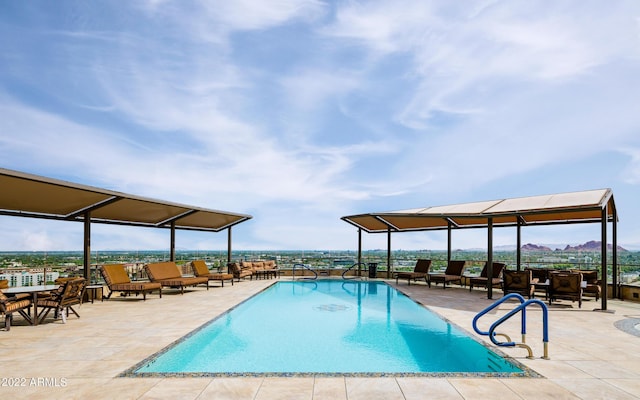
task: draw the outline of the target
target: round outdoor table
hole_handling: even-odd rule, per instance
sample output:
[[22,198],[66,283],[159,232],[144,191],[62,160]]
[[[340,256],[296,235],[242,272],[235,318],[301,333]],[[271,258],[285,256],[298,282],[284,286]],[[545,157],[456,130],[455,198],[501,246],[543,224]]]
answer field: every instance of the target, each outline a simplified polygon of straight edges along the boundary
[[33,326],[38,325],[37,310],[37,298],[39,293],[56,290],[60,286],[56,285],[40,285],[36,286],[12,287],[7,289],[3,289],[2,292],[6,294],[19,294],[28,293],[32,294],[32,303],[34,308],[34,312],[33,317],[31,323]]

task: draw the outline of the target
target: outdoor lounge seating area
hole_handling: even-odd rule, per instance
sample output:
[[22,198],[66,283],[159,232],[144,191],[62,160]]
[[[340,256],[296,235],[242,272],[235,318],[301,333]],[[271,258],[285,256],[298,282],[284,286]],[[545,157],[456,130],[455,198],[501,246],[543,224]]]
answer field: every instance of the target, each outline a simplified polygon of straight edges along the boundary
[[180,289],[180,293],[184,294],[185,287],[194,287],[203,283],[209,289],[208,281],[209,282],[208,277],[184,277],[175,262],[167,261],[168,262],[149,263],[144,266],[145,271],[151,282],[158,283],[165,287]]

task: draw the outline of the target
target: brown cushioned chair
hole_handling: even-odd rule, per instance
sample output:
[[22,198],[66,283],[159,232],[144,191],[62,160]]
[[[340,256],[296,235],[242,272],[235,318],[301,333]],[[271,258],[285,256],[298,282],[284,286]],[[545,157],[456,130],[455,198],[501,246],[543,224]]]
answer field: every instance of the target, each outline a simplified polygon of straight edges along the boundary
[[443,289],[447,288],[446,287],[447,283],[453,282],[457,282],[462,285],[462,275],[465,267],[466,261],[460,260],[450,260],[444,273],[445,274],[430,274],[429,278],[431,282],[439,283],[443,283]]
[[263,262],[264,266],[264,271],[267,277],[273,276],[271,277],[277,278],[279,273],[280,272],[276,263],[274,260],[268,260]]
[[13,319],[13,313],[17,312],[31,324],[33,322],[29,314],[32,303],[30,299],[24,298],[8,298],[0,289],[0,311],[4,316],[4,322],[6,331],[10,331],[11,326]]
[[427,259],[418,259],[414,268],[414,272],[396,272],[396,285],[399,279],[407,279],[409,286],[411,281],[412,280],[417,281],[417,279],[424,279],[426,284],[430,287],[431,283],[429,279],[429,272],[431,265],[432,261]]
[[164,287],[179,288],[182,295],[184,292],[184,288],[190,286],[196,286],[200,284],[204,284],[209,288],[207,277],[183,277],[178,267],[175,262],[169,261],[170,262],[149,263],[144,266],[147,275],[151,281],[159,283]]
[[233,286],[233,274],[227,273],[212,273],[208,268],[206,264],[203,260],[195,260],[191,262],[191,266],[195,276],[198,277],[205,277],[210,281],[220,281],[223,288],[225,280],[230,280]]
[[549,295],[549,304],[551,305],[552,301],[560,299],[572,300],[573,301],[578,301],[579,305],[579,308],[581,308],[583,290],[581,285],[582,281],[582,273],[562,272],[555,272],[550,274]]
[[109,289],[109,293],[106,297],[108,300],[114,292],[120,292],[126,294],[133,293],[137,296],[142,293],[144,302],[146,299],[146,294],[158,290],[160,299],[162,296],[162,284],[155,282],[132,282],[123,265],[119,264],[109,264],[100,266],[101,273]]
[[[481,272],[480,276],[474,277],[469,278],[469,290],[471,291],[474,285],[477,286],[483,286],[488,289],[488,277],[487,264],[486,262]],[[492,287],[501,285],[502,281],[501,275],[504,268],[506,264],[493,262],[492,279],[491,283]]]
[[598,277],[598,270],[577,270],[571,272],[578,272],[582,273],[583,281],[586,282],[586,286],[583,289],[583,295],[590,295],[595,296],[597,302],[601,294],[601,283]]
[[233,274],[234,278],[239,282],[241,278],[245,278],[249,277],[251,280],[253,275],[253,271],[252,267],[241,267],[239,263],[235,262],[230,262],[232,263],[228,263],[228,266],[229,272]]
[[505,295],[509,293],[517,293],[523,296],[527,296],[530,300],[533,297],[535,288],[531,270],[512,271],[505,269],[503,272],[503,291]]
[[70,311],[79,318],[81,317],[73,307],[75,305],[81,305],[86,284],[86,278],[76,278],[71,280],[66,281],[63,286],[61,291],[57,292],[52,292],[50,297],[38,299],[37,306],[40,310],[38,315],[33,317],[38,319],[38,325],[42,322],[53,309],[54,311],[54,320],[61,316],[63,323],[65,323]]

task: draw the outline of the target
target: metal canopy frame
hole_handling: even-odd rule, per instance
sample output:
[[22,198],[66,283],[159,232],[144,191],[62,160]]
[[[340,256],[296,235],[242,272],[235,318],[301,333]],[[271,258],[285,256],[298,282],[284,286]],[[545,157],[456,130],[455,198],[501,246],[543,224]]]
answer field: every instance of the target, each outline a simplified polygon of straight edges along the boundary
[[[90,223],[97,223],[171,229],[171,260],[175,260],[175,229],[198,231],[217,232],[229,229],[228,240],[231,241],[231,227],[253,218],[249,215],[197,207],[127,194],[119,192],[44,177],[6,169],[0,168],[0,215],[83,222],[84,226],[84,274],[88,279],[90,260]],[[228,243],[228,260],[230,261],[231,243]]]
[[[617,297],[617,228],[618,216],[611,188],[593,190],[487,201],[384,212],[359,214],[341,217],[344,221],[358,228],[359,248],[361,244],[361,232],[376,233],[409,232],[444,230],[448,230],[448,260],[451,260],[451,231],[457,229],[471,229],[486,228],[488,232],[488,262],[490,266],[493,258],[493,228],[502,227],[517,227],[517,253],[516,260],[518,271],[521,267],[521,227],[526,226],[538,226],[583,223],[601,223],[602,259],[601,269],[602,283],[602,311],[607,309],[607,261],[607,222],[612,222],[613,240],[612,258],[613,272],[613,297]],[[488,287],[488,298],[492,299],[492,286]],[[391,272],[391,262],[386,273],[389,279]],[[488,268],[488,279],[491,280],[492,268]],[[390,260],[390,247],[387,258]]]

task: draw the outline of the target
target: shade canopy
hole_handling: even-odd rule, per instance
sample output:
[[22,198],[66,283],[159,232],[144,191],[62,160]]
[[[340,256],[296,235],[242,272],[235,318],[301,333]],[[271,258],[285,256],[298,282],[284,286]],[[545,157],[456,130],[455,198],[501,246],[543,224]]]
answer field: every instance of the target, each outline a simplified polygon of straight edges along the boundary
[[74,221],[84,221],[87,215],[92,223],[101,223],[163,228],[171,228],[189,230],[217,232],[252,218],[248,215],[196,207],[153,199],[67,182],[0,168],[0,215],[5,215]]
[[613,196],[611,189],[593,190],[497,200],[402,210],[398,211],[378,212],[345,216],[341,219],[369,233],[393,231],[411,231],[442,230],[452,228],[478,228],[487,227],[491,218],[493,227],[522,226],[530,226],[573,223],[601,222],[605,208],[607,221],[617,218]]

